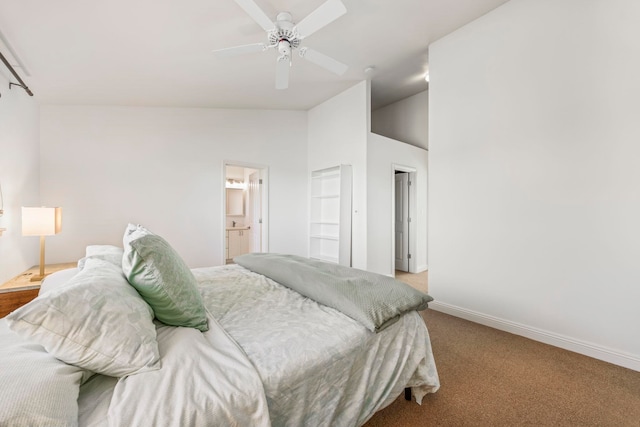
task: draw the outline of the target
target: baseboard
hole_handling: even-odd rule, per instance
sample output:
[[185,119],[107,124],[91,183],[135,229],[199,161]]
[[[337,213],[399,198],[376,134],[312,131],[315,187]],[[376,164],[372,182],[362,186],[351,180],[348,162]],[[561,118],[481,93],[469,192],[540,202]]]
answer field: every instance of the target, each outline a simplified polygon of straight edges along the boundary
[[548,331],[543,330],[508,320],[499,318],[438,301],[429,302],[429,308],[441,312],[500,330],[508,332],[584,355],[640,372],[640,358],[591,343],[583,341]]
[[426,264],[418,266],[417,265],[416,273],[420,273],[428,270],[428,265]]

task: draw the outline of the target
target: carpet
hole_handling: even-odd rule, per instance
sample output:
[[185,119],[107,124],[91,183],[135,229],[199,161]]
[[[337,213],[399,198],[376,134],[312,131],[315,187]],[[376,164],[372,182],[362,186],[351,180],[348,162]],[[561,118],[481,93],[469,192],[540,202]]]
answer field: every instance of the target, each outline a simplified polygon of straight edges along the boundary
[[407,401],[401,396],[390,405],[377,413],[366,423],[365,427],[459,426],[585,426],[640,427],[640,373],[585,356],[471,322],[432,310],[427,310],[421,313],[429,329],[441,386],[437,393],[426,396],[421,406]]

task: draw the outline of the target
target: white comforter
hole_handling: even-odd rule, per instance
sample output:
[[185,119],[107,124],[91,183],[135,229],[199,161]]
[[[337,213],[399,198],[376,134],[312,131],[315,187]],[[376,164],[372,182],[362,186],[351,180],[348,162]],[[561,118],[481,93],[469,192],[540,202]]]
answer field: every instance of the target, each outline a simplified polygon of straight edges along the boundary
[[364,424],[375,412],[391,403],[409,385],[418,403],[426,393],[437,391],[439,383],[427,330],[419,313],[409,313],[380,333],[373,333],[352,319],[335,310],[316,303],[264,277],[235,265],[193,270],[208,310],[215,319],[209,319],[210,331],[203,333],[192,329],[158,326],[162,369],[117,380],[97,375],[81,388],[79,402],[81,426],[114,426],[262,426],[270,423],[274,426],[358,426]]
[[333,427],[361,425],[377,411],[392,402],[406,386],[411,386],[418,403],[426,393],[435,392],[440,386],[428,334],[423,320],[417,312],[409,313],[380,333],[373,333],[351,318],[331,308],[318,304],[267,278],[236,265],[193,270],[207,307],[225,329],[243,349],[256,368],[264,385],[272,424],[276,426],[329,426]]
[[130,376],[117,381],[108,410],[109,426],[162,426],[166,427],[209,426],[270,426],[269,415],[261,381],[251,363],[234,341],[229,338],[213,317],[209,316],[209,331],[202,333],[197,329],[165,326],[158,327],[157,334],[162,365],[160,370]]

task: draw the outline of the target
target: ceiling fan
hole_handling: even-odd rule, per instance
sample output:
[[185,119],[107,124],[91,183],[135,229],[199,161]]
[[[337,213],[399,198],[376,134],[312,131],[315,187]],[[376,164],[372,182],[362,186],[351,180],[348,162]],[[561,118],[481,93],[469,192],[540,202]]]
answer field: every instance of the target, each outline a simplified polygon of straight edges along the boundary
[[243,54],[254,53],[273,49],[277,49],[279,55],[276,62],[276,80],[275,85],[276,89],[288,89],[292,53],[297,48],[301,57],[338,75],[344,74],[348,66],[328,56],[307,47],[300,47],[302,40],[335,20],[346,13],[346,8],[340,0],[328,0],[297,24],[293,23],[291,14],[287,12],[282,12],[277,15],[274,23],[253,0],[234,0],[243,10],[267,32],[268,43],[258,43],[238,46],[212,51],[217,57],[230,57]]

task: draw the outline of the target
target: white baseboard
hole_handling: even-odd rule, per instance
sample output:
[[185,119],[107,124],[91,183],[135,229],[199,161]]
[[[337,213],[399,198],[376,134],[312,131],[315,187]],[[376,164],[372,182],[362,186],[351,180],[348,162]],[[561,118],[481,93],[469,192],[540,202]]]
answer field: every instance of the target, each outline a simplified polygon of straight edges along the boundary
[[416,273],[420,273],[428,270],[428,265],[426,264],[418,266],[417,265]]
[[640,358],[591,343],[576,339],[552,332],[543,330],[515,322],[499,318],[438,301],[433,301],[428,304],[430,309],[448,314],[500,330],[508,332],[561,348],[611,363],[620,366],[640,372]]

